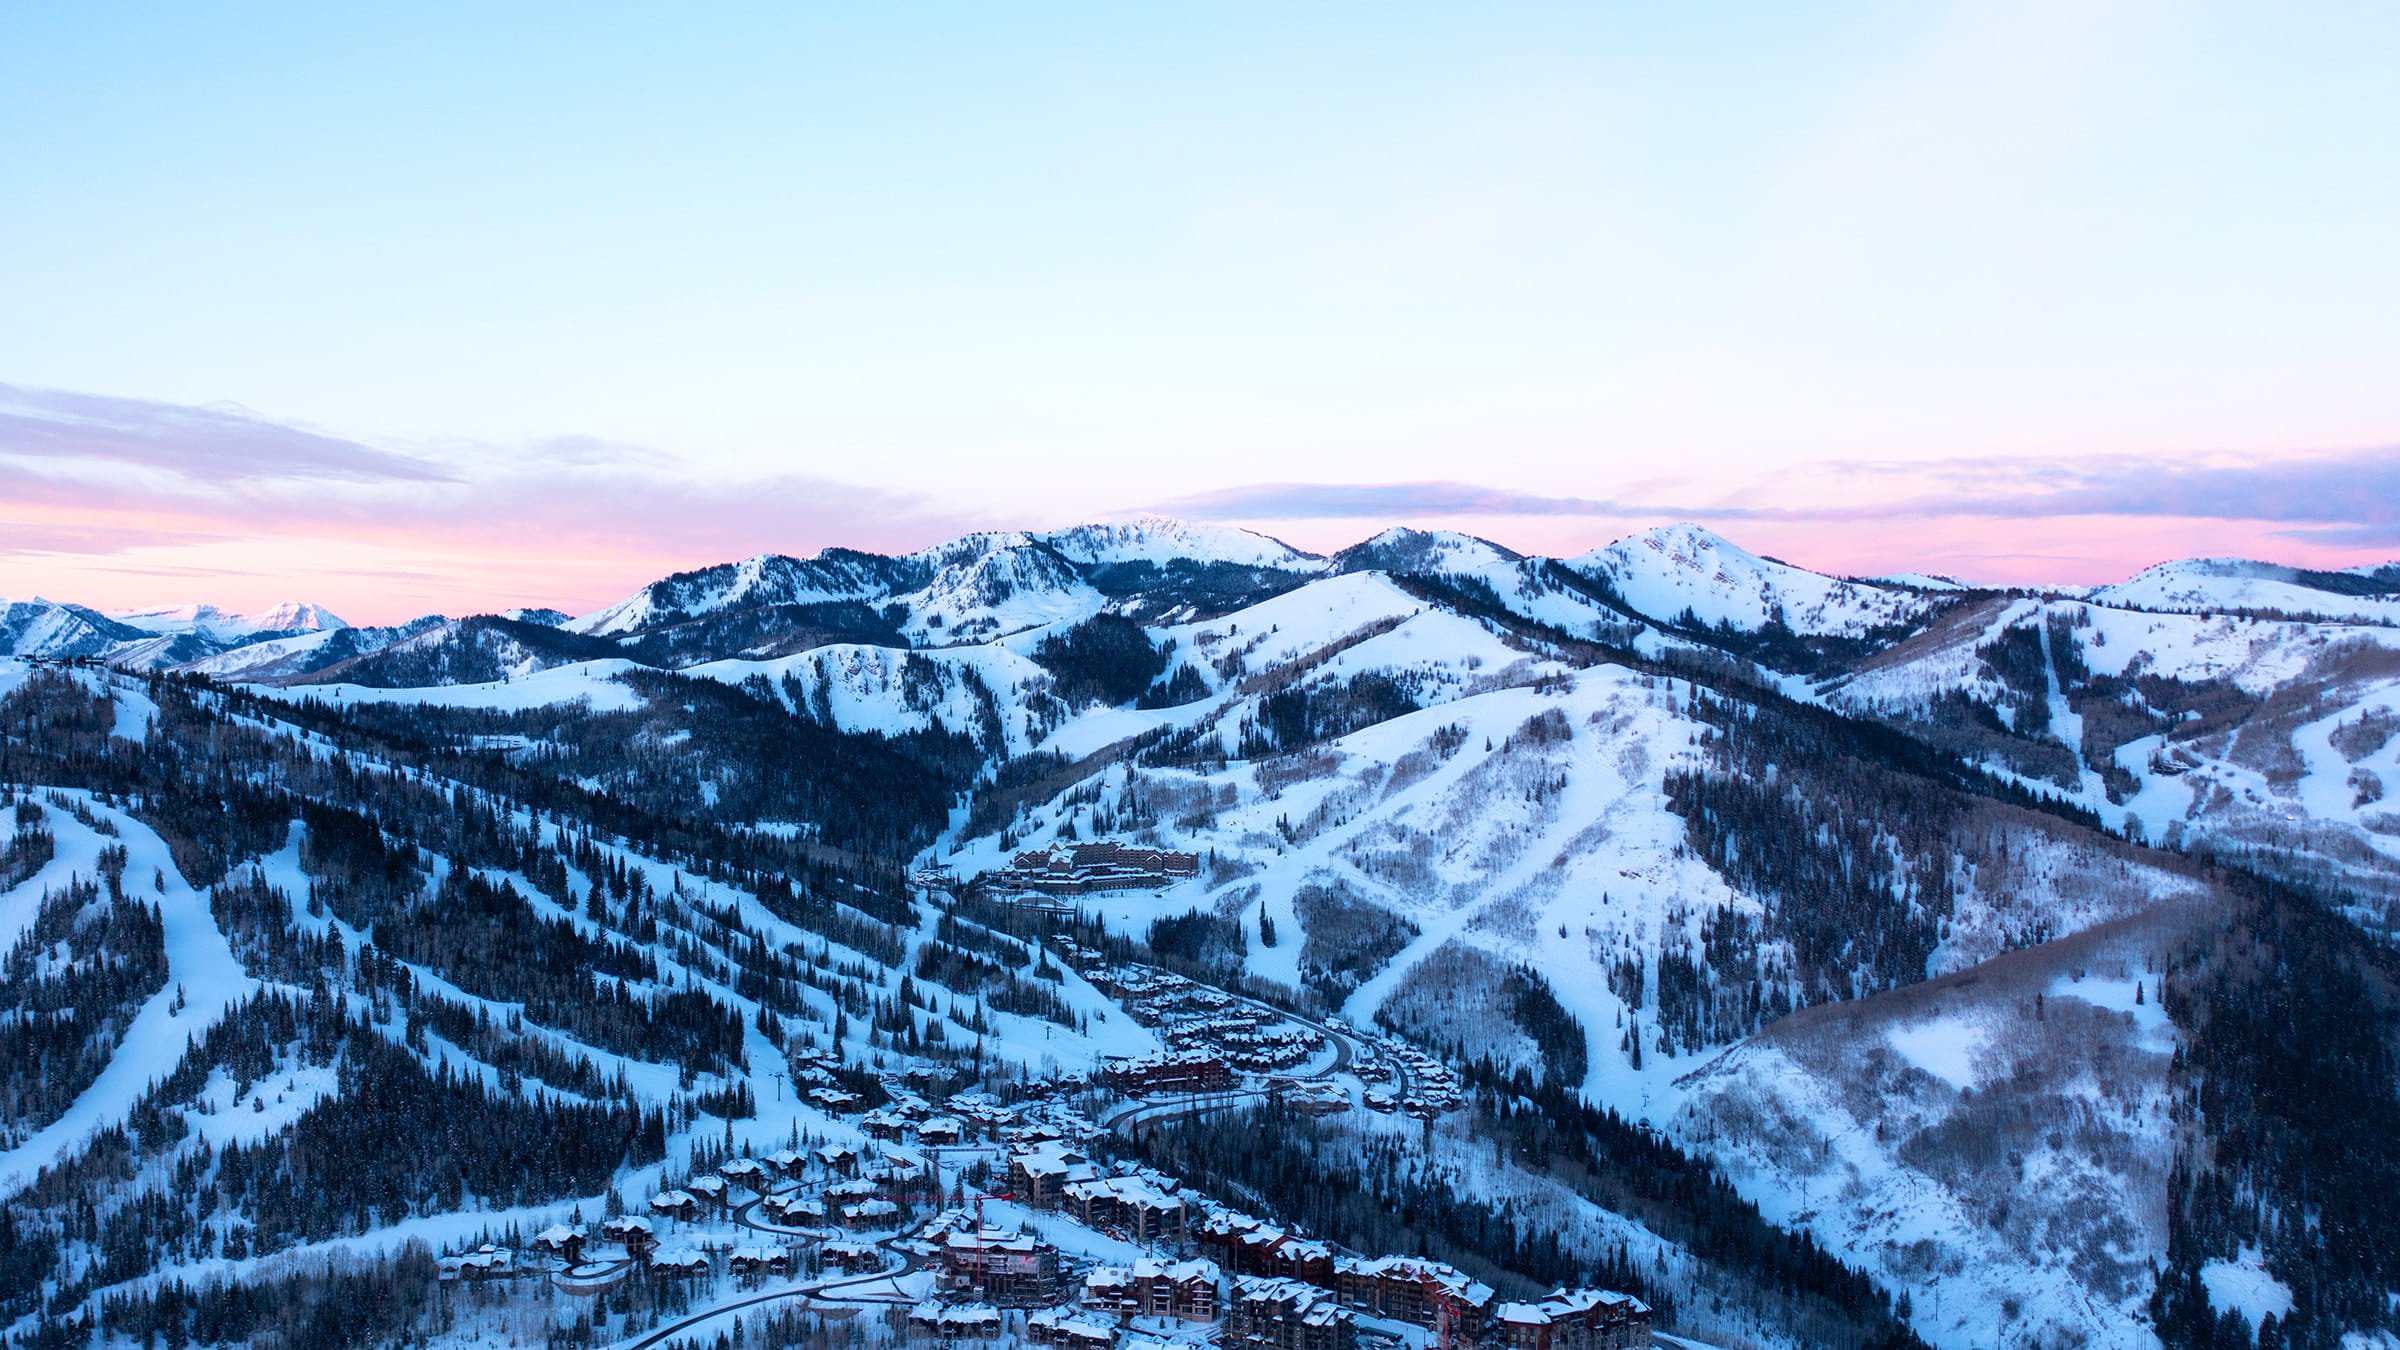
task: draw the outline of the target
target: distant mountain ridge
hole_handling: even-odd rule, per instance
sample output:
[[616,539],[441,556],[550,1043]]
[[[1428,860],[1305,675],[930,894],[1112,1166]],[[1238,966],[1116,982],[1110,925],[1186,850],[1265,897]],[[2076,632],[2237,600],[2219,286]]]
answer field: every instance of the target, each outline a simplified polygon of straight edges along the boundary
[[[768,553],[667,575],[608,606],[574,617],[552,610],[509,610],[496,617],[615,644],[614,654],[670,670],[727,659],[772,659],[843,641],[928,650],[1006,638],[1116,612],[1154,624],[1206,619],[1344,572],[1463,578],[1521,598],[1578,591],[1621,620],[1687,636],[1754,635],[1815,645],[1893,640],[1965,597],[1994,591],[1963,580],[1912,574],[1872,578],[1836,577],[1755,554],[1700,526],[1681,523],[1647,529],[1573,558],[1534,558],[1469,534],[1393,527],[1329,556],[1309,553],[1254,531],[1151,515],[1042,532],[983,531],[901,556],[834,547],[807,558]],[[175,669],[254,681],[306,679],[398,644],[464,640],[454,621],[431,615],[400,625],[355,629],[320,605],[298,600],[246,614],[203,603],[109,612],[32,597],[0,609],[0,654],[92,658],[133,669]],[[2400,624],[2400,563],[2330,572],[2239,559],[2192,559],[2159,564],[2115,584],[2060,593],[2112,608],[2164,613],[2232,612],[2381,625]],[[565,641],[532,639],[509,665],[538,669],[595,649]]]
[[217,641],[256,640],[261,637],[337,629],[350,625],[320,605],[302,601],[286,601],[256,613],[240,614],[227,612],[214,605],[199,603],[143,610],[118,611],[109,615],[114,621],[152,633],[165,635],[190,634]]

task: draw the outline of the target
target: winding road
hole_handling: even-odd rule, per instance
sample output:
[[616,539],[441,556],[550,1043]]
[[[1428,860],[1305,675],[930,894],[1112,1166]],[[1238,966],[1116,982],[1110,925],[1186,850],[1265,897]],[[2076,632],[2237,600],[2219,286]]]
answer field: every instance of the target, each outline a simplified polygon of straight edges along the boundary
[[[1127,1102],[1104,1116],[1098,1122],[1104,1129],[1120,1134],[1133,1127],[1191,1119],[1251,1102],[1266,1100],[1270,1094],[1263,1087]],[[1220,987],[1218,991],[1275,1016],[1317,1030],[1335,1048],[1332,1062],[1310,1070],[1276,1075],[1302,1081],[1324,1080],[1346,1071],[1364,1052],[1362,1043],[1354,1034]],[[1396,1064],[1395,1070],[1405,1075],[1405,1070]]]
[[[899,1250],[900,1262],[881,1271],[811,1282],[717,1304],[621,1345],[621,1350],[648,1350],[723,1316],[765,1304],[791,1300],[813,1301],[836,1305],[910,1303],[917,1301],[899,1292],[896,1284],[889,1295],[859,1294],[846,1297],[825,1297],[828,1292],[894,1281],[923,1267],[924,1257]],[[747,1216],[763,1202],[763,1196],[736,1212],[736,1221],[757,1231],[790,1235],[790,1230],[768,1227],[752,1220]],[[878,1242],[887,1249],[922,1232],[939,1213],[930,1213],[913,1226]]]

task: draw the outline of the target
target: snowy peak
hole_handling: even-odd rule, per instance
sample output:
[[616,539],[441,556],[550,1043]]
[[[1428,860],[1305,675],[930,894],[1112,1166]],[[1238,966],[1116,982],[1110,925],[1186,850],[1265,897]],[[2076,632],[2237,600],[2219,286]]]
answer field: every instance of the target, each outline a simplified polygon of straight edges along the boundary
[[969,566],[993,554],[1044,546],[1035,536],[1021,531],[982,531],[961,536],[905,556],[907,560],[938,571]]
[[348,627],[346,622],[321,606],[307,602],[285,602],[244,618],[254,626],[256,631],[289,633],[318,631]]
[[2088,591],[2086,599],[2105,606],[2179,613],[2249,612],[2317,619],[2385,624],[2400,623],[2400,568],[2390,566],[2321,572],[2247,559],[2207,558],[2170,561],[2144,570],[2125,580]]
[[671,575],[650,584],[630,597],[564,625],[570,631],[599,637],[627,634],[687,621],[723,611],[772,604],[805,604],[869,598],[886,594],[904,568],[894,560],[845,549],[829,549],[808,560],[772,553]]
[[1491,541],[1453,531],[1394,527],[1337,553],[1334,560],[1342,571],[1427,572],[1469,572],[1520,561],[1523,556]]
[[1931,592],[1961,592],[1982,589],[1975,584],[1953,576],[1915,572],[1878,575],[1865,580],[1876,585],[1902,587]]
[[1869,582],[1844,580],[1763,558],[1702,527],[1681,522],[1640,532],[1567,562],[1572,569],[1608,583],[1629,607],[1657,621],[1756,631],[1779,621],[1798,633],[1816,636],[1859,636],[1874,628],[1907,622],[1922,615],[1933,602],[1910,591]]
[[911,635],[938,646],[968,638],[983,640],[1048,624],[1085,618],[1099,609],[1103,598],[1057,550],[1029,535],[976,535],[921,556],[943,559],[924,588],[897,599],[909,610]]
[[[1322,571],[1323,561],[1251,532],[1152,516],[1036,534],[1019,531],[979,531],[898,558],[834,548],[807,560],[772,553],[662,578],[626,599],[564,625],[574,634],[631,639],[675,626],[697,660],[795,650],[794,642],[825,640],[819,628],[787,616],[737,617],[737,613],[777,605],[865,604],[889,615],[877,640],[948,646],[964,638],[985,639],[1095,613],[1105,600],[1084,572],[1109,573],[1109,597],[1132,598],[1166,583],[1145,572],[1143,565],[1184,576],[1176,564],[1220,564],[1302,576]],[[845,631],[856,637],[867,620],[853,614]]]
[[489,615],[439,623],[395,639],[374,649],[310,672],[300,683],[345,683],[388,688],[409,688],[486,683],[522,677],[565,664],[622,657],[621,649],[605,640],[496,616]]
[[1702,566],[1721,558],[1725,564],[1755,568],[1769,566],[1766,560],[1710,529],[1690,522],[1674,522],[1641,531],[1617,541],[1611,548],[1643,547],[1676,560],[1687,566]]
[[176,634],[212,631],[231,623],[236,617],[207,604],[186,605],[115,611],[109,616],[118,622],[154,634]]
[[[347,627],[316,629],[246,643],[209,655],[173,663],[185,672],[223,679],[268,682],[292,679],[381,650],[397,642],[449,624],[448,618],[432,614],[390,627]],[[130,647],[112,654],[112,661],[121,664],[155,664],[159,662],[128,660],[142,655]]]
[[119,623],[153,635],[189,635],[219,643],[247,642],[263,636],[325,631],[350,626],[321,605],[302,601],[287,601],[254,613],[236,613],[203,603],[115,612],[110,617]]
[[38,596],[16,601],[0,596],[0,652],[10,656],[54,659],[101,656],[120,644],[144,639],[149,634],[81,606],[53,602]]
[[1322,560],[1265,535],[1232,527],[1183,521],[1159,515],[1143,514],[1119,521],[1080,525],[1046,534],[1043,540],[1068,560],[1085,566],[1145,562],[1164,566],[1176,562],[1225,563],[1254,568],[1293,569],[1321,564]]

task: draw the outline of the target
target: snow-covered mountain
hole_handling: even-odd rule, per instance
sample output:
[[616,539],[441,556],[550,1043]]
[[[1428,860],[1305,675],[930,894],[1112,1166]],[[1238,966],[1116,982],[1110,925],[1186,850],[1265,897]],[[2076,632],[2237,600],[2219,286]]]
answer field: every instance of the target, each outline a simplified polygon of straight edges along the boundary
[[2245,612],[2297,618],[2391,624],[2400,623],[2400,564],[2332,572],[2308,570],[2249,560],[2220,558],[2174,561],[2153,566],[2123,581],[2091,589],[2086,595],[2095,603],[2109,606],[2183,613]]
[[500,617],[545,627],[562,628],[572,621],[573,616],[557,609],[544,607],[530,608],[519,607],[500,611]]
[[567,627],[576,632],[599,636],[613,636],[685,622],[735,608],[768,605],[798,605],[867,598],[888,594],[895,584],[916,574],[905,561],[831,548],[808,560],[770,553],[662,578],[622,601],[571,621]]
[[347,624],[322,606],[293,600],[253,613],[233,613],[205,603],[115,612],[112,621],[148,635],[147,639],[130,639],[109,649],[104,656],[112,664],[131,669],[193,668],[233,651],[276,640],[294,637],[316,638],[348,629]]
[[1163,566],[1179,563],[1228,564],[1243,567],[1303,571],[1322,568],[1325,560],[1292,548],[1273,538],[1245,530],[1204,523],[1187,522],[1156,515],[1141,515],[1124,520],[1071,527],[1040,536],[1043,542],[1069,561],[1085,566],[1114,563],[1146,563]]
[[[185,673],[226,680],[273,682],[301,676],[376,651],[450,622],[444,616],[428,615],[398,625],[323,628],[282,637],[265,638],[178,663],[175,667]],[[136,652],[129,648],[126,654],[111,658],[119,664],[136,664],[126,658]],[[144,669],[157,666],[156,661],[139,662]]]
[[[1246,533],[1147,519],[1047,533],[985,532],[906,556],[765,557],[671,576],[569,626],[530,612],[284,636],[210,654],[151,684],[108,670],[0,668],[0,730],[55,750],[48,771],[84,772],[98,742],[183,738],[111,774],[194,773],[195,806],[158,845],[329,908],[287,928],[406,958],[417,988],[488,1000],[550,1049],[504,1048],[456,1017],[422,1035],[357,995],[409,1054],[604,1101],[616,1069],[674,1123],[663,1158],[609,1164],[621,1205],[703,1172],[722,1146],[850,1137],[837,1115],[776,1099],[786,1033],[864,1068],[1004,1062],[1037,1080],[1166,1043],[1080,975],[1087,951],[1129,953],[1443,1061],[1491,1096],[1423,1123],[1354,1110],[1323,1129],[1356,1185],[1401,1178],[1589,1236],[1730,1342],[1871,1345],[1831,1312],[1746,1300],[1692,1214],[1548,1160],[1577,1135],[1522,1132],[1604,1107],[1665,1167],[1850,1268],[1930,1345],[2146,1346],[2192,1318],[2280,1307],[2318,1329],[2374,1327],[2371,1298],[2315,1312],[2303,1290],[2369,1287],[2348,1256],[2298,1242],[2331,1174],[2400,1177],[2390,1158],[2317,1137],[2322,1111],[2260,1123],[2278,1094],[2340,1078],[2267,1026],[2228,1029],[2252,1005],[2319,1040],[2400,1035],[2376,982],[2400,936],[2400,627],[2230,599],[2271,585],[2372,602],[2385,577],[2198,563],[2083,595],[1832,577],[1759,556],[1691,525],[1650,530],[1573,559],[1531,558],[1465,535],[1392,530],[1324,559]],[[1189,870],[1032,909],[1007,880],[1020,854],[1094,840],[1190,853]],[[7,608],[15,641],[150,669],[179,640],[48,602]],[[513,876],[562,981],[441,935],[517,911],[463,886]],[[610,1022],[612,990],[719,1001],[725,1016]],[[226,899],[217,907],[264,981],[302,959]],[[235,783],[297,784],[293,818],[219,799]],[[412,898],[368,899],[400,868],[389,836],[427,859]],[[174,1089],[194,1121],[222,1120],[206,1072]],[[293,1050],[287,1094],[348,1091]],[[2242,982],[2283,964],[2316,972],[2260,1000]],[[599,1195],[597,1182],[536,1209],[545,1224]],[[373,826],[330,823],[325,801],[375,813]],[[7,711],[50,677],[39,717]],[[2371,1116],[2383,1088],[2341,1090]]]
[[1428,531],[1395,526],[1335,554],[1334,561],[1341,570],[1422,573],[1450,573],[1473,572],[1520,560],[1521,555],[1489,541],[1448,530]]
[[622,659],[622,650],[607,641],[552,626],[488,615],[433,623],[416,632],[399,635],[346,658],[313,666],[303,677],[306,683],[333,683],[398,688],[493,683],[583,661]]
[[[1140,607],[1149,599],[1175,605],[1232,585],[1243,594],[1290,583],[1272,578],[1320,573],[1324,562],[1247,531],[1144,517],[1041,534],[1002,531],[973,534],[896,558],[831,549],[807,561],[772,554],[666,578],[619,602],[569,623],[571,630],[596,636],[635,638],[676,630],[669,663],[680,665],[727,657],[780,655],[815,642],[860,636],[929,647],[994,637],[1088,617],[1112,601]],[[1219,568],[1271,578],[1232,582],[1214,574]]]
[[1027,540],[1011,540],[985,549],[938,554],[927,586],[898,599],[910,617],[905,630],[921,645],[939,645],[963,639],[993,637],[1086,618],[1100,610],[1104,597],[1084,582],[1079,572],[1047,545]]
[[1606,583],[1631,609],[1658,621],[1757,631],[1777,621],[1797,633],[1814,636],[1855,637],[1908,625],[1936,608],[1936,603],[1913,587],[1831,577],[1755,555],[1696,525],[1676,524],[1645,531],[1567,561],[1566,567]]
[[254,613],[230,613],[208,603],[115,612],[109,616],[117,622],[154,634],[197,636],[216,643],[232,645],[265,637],[340,629],[349,625],[321,606],[301,601],[287,601]]
[[124,644],[141,640],[146,634],[82,606],[53,602],[37,596],[17,600],[0,596],[0,650],[11,656],[48,658],[99,657]]

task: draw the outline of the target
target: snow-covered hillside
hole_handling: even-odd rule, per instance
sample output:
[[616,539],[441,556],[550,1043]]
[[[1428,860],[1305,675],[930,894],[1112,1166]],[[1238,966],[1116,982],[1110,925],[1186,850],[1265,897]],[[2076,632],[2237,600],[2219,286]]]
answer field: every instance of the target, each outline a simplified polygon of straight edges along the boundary
[[1994,1326],[2010,1341],[2144,1350],[2157,1344],[2147,1308],[2155,1268],[2167,1259],[2167,1176],[2176,1144],[2169,1065],[2178,1037],[2160,1002],[2159,966],[2185,941],[2198,916],[2172,907],[1913,988],[1798,1014],[1684,1075],[1670,1125],[1678,1137],[1724,1162],[1740,1187],[1777,1219],[1800,1226],[1909,1296],[1917,1329],[1935,1344],[1988,1344]]
[[1042,540],[1063,557],[1078,564],[1143,563],[1162,565],[1180,562],[1222,563],[1245,567],[1312,571],[1322,567],[1325,561],[1255,532],[1205,523],[1187,522],[1156,515],[1140,515],[1123,520],[1071,527],[1042,535]]
[[[2400,923],[2400,836],[2384,798],[2388,770],[2375,731],[2400,692],[2400,630],[2377,625],[2126,609],[2078,599],[1992,599],[1946,614],[1932,626],[1816,686],[1816,696],[1839,708],[1925,730],[2003,772],[2024,776],[2146,839],[2294,857],[2308,872],[2343,875],[2358,889],[2361,911],[2386,930]],[[1990,709],[1988,726],[1978,726],[1975,708]]]
[[2106,606],[2188,613],[2244,612],[2309,619],[2388,624],[2400,623],[2400,581],[2391,567],[2335,572],[2314,572],[2252,560],[2219,558],[2174,561],[2153,566],[2125,580],[2092,589],[2087,598]]
[[1834,578],[1759,557],[1696,525],[1678,524],[1645,531],[1567,561],[1569,568],[1606,581],[1634,610],[1661,622],[1678,623],[1687,615],[1699,625],[1755,631],[1776,620],[1800,634],[1853,637],[1909,623],[1934,607],[1919,591],[1895,584]]
[[905,631],[919,645],[946,645],[965,640],[983,640],[1088,617],[1101,609],[1104,599],[1061,554],[1044,542],[1019,534],[972,535],[910,558],[926,568],[930,577],[921,588],[895,598],[908,614]]
[[270,682],[303,676],[353,658],[374,652],[449,623],[443,616],[430,615],[391,627],[337,627],[251,642],[180,664],[177,668],[186,673],[224,680]]
[[1444,573],[1471,572],[1515,561],[1521,556],[1490,541],[1449,530],[1427,531],[1396,526],[1337,553],[1333,561],[1343,571],[1424,572]]
[[682,674],[739,685],[762,679],[781,706],[847,731],[888,735],[939,728],[980,736],[996,726],[1001,740],[989,748],[1000,756],[1023,755],[1039,744],[1063,711],[1043,696],[1052,679],[1045,669],[998,644],[963,645],[924,652],[841,643],[770,661],[725,660],[689,667]]
[[86,608],[35,597],[16,599],[0,597],[0,654],[19,657],[61,658],[101,656],[123,644],[143,639],[147,635]]
[[[2262,907],[2304,896],[2359,941],[2400,941],[2400,625],[2305,616],[2267,586],[2369,604],[2381,576],[2188,563],[2087,595],[1982,590],[1925,577],[1846,581],[1760,557],[1690,525],[1651,530],[1570,560],[1522,556],[1469,535],[1396,529],[1323,559],[1246,532],[1146,518],[1044,533],[989,531],[900,557],[769,555],[668,577],[580,621],[534,611],[244,640],[220,617],[144,615],[153,632],[48,601],[0,609],[11,643],[116,666],[0,666],[0,691],[47,690],[15,734],[54,772],[195,776],[145,790],[191,798],[158,834],[184,867],[215,858],[228,938],[254,979],[304,958],[241,929],[250,876],[328,907],[289,928],[406,955],[414,982],[468,1007],[517,1005],[547,1051],[499,1048],[456,1022],[421,1049],[383,1006],[371,1034],[498,1087],[513,1073],[595,1102],[621,1070],[633,1100],[677,1112],[663,1152],[612,1179],[644,1194],[690,1179],[712,1128],[763,1146],[777,1127],[846,1138],[840,1119],[763,1110],[782,1036],[881,1064],[975,1065],[1011,1086],[1184,1042],[1100,992],[1110,960],[1156,961],[1229,997],[1259,998],[1402,1068],[1347,1084],[1369,1115],[1326,1127],[1359,1175],[1497,1198],[1623,1248],[1758,1343],[1815,1344],[1808,1330],[1730,1292],[1695,1233],[1632,1220],[1541,1162],[1483,1160],[1522,1110],[1620,1112],[1781,1224],[1870,1275],[1929,1344],[2143,1345],[2161,1265],[2230,1300],[2284,1291],[2300,1257],[2249,1234],[2170,1251],[2168,1169],[2246,1145],[2185,1108],[2206,1041],[2190,1005],[2163,1013],[2156,976],[2204,970]],[[1165,857],[1142,885],[1045,891],[1023,872],[1099,840]],[[551,926],[509,940],[560,944],[564,975],[446,940],[521,905]],[[659,1044],[609,1019],[620,988],[655,1004],[695,988],[722,1004]],[[1429,1125],[1382,1118],[1440,1062],[1477,1078],[1485,1106],[1416,1102]],[[340,1087],[329,1065],[286,1055],[269,1075],[295,1123]],[[201,1136],[233,1140],[233,1082],[177,1087]],[[590,1177],[572,1197],[509,1210],[528,1224],[602,1197]],[[383,824],[310,815],[311,792]],[[353,864],[318,851],[315,830],[343,831]],[[517,887],[519,902],[467,888],[468,875]]]
[[739,607],[767,604],[804,604],[869,597],[885,593],[894,575],[890,561],[846,550],[829,550],[806,560],[771,554],[670,576],[617,603],[569,622],[572,631],[602,636],[626,633]]

